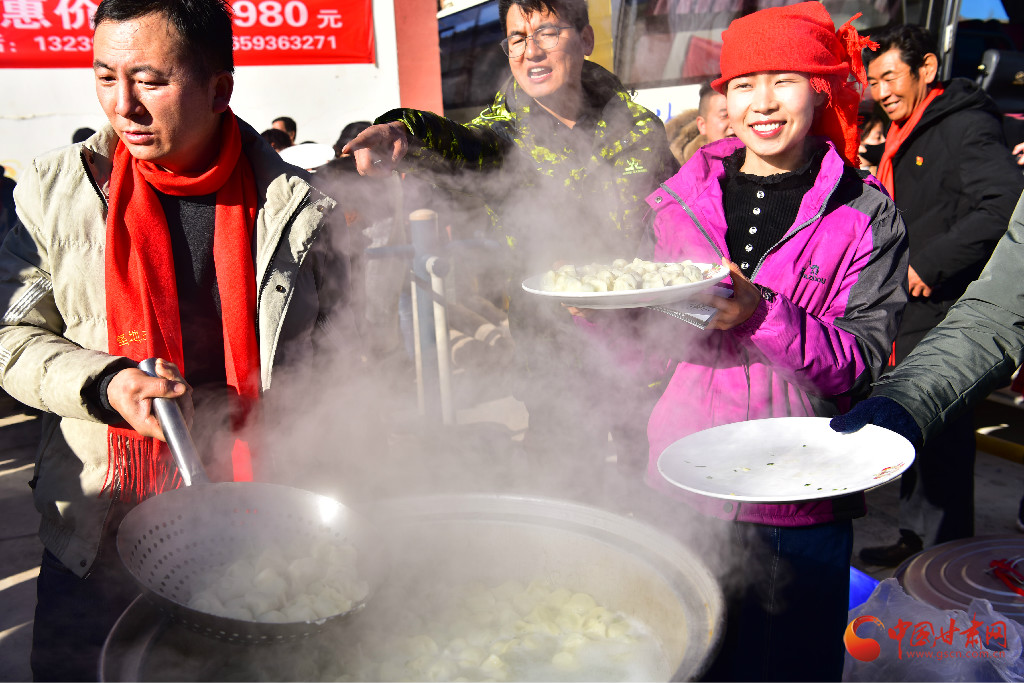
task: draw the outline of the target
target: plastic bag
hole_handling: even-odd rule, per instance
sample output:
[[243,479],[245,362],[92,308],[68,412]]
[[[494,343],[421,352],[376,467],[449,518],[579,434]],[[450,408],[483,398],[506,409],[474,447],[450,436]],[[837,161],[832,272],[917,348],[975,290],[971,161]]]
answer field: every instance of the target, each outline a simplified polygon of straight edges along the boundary
[[941,610],[908,596],[894,577],[881,582],[865,603],[849,612],[849,623],[844,640],[847,648],[843,681],[1024,681],[1024,663],[1021,659],[1024,626],[994,611],[990,602],[983,599],[972,600],[967,610]]

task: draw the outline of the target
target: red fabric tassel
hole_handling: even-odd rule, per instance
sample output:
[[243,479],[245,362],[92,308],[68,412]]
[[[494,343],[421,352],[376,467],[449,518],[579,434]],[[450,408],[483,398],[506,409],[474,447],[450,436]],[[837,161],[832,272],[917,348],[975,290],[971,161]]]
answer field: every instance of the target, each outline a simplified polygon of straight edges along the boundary
[[236,439],[233,446],[232,455],[233,480],[237,482],[249,482],[253,480],[252,459],[248,442]]
[[867,83],[866,71],[863,62],[863,49],[878,50],[879,44],[871,39],[870,36],[861,36],[851,23],[861,17],[863,13],[857,13],[839,28],[836,34],[844,46],[847,58],[843,60],[850,65],[851,72],[861,87],[865,87]]
[[140,501],[169,489],[178,488],[182,482],[178,469],[172,462],[167,449],[153,439],[144,438],[135,433],[108,433],[108,465],[103,490],[109,492],[114,499],[126,501]]

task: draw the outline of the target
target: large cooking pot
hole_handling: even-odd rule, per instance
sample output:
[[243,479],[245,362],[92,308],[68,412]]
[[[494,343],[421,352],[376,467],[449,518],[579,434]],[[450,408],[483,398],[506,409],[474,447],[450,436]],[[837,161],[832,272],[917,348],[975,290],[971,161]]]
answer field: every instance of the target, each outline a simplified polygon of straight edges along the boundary
[[345,670],[346,655],[361,646],[359,642],[389,631],[389,606],[409,599],[409,594],[466,581],[489,582],[543,580],[591,595],[602,605],[644,622],[660,645],[660,660],[645,663],[644,671],[654,671],[658,680],[691,680],[700,676],[716,651],[724,624],[722,593],[707,567],[694,553],[664,533],[638,521],[592,507],[556,500],[505,495],[463,495],[397,499],[379,504],[372,512],[384,554],[390,558],[388,578],[365,609],[350,620],[343,620],[303,641],[250,648],[201,638],[173,624],[141,600],[133,604],[115,625],[104,647],[100,674],[105,681],[265,679],[274,680],[327,680],[354,673]]

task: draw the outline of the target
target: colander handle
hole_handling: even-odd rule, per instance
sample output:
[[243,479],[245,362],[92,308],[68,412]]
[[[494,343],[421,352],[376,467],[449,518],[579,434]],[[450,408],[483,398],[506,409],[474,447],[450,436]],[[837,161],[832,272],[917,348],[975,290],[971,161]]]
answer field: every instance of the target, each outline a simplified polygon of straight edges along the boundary
[[[179,405],[175,399],[155,398],[152,401],[153,409],[163,431],[174,460],[178,468],[186,487],[197,483],[201,484],[210,482],[192,440]],[[148,375],[156,377],[156,358],[149,358],[139,363],[139,368]]]

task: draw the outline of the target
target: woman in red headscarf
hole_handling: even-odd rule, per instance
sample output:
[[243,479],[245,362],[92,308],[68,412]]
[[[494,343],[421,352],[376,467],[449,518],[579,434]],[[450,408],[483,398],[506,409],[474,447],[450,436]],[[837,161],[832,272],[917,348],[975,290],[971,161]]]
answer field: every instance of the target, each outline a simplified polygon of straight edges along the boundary
[[[718,311],[705,332],[653,311],[645,313],[635,334],[649,360],[668,358],[674,365],[673,375],[649,420],[648,484],[673,496],[684,497],[657,471],[657,458],[668,445],[689,434],[726,423],[783,416],[830,416],[847,410],[883,371],[906,297],[907,245],[902,221],[888,197],[858,173],[857,83],[866,81],[859,53],[868,44],[848,22],[838,30],[820,2],[764,10],[734,21],[723,34],[721,77],[712,85],[725,96],[734,137],[704,146],[647,200],[653,212],[653,260],[662,261],[725,262],[731,270],[731,297],[711,296],[706,301]],[[712,678],[743,680],[839,680],[842,673],[852,539],[852,519],[866,512],[862,493],[791,504],[742,503],[687,494],[687,503],[706,515],[729,521],[722,531],[741,560],[730,571],[746,578],[730,598],[729,620],[722,653],[711,672]],[[702,528],[718,524],[704,518]]]

